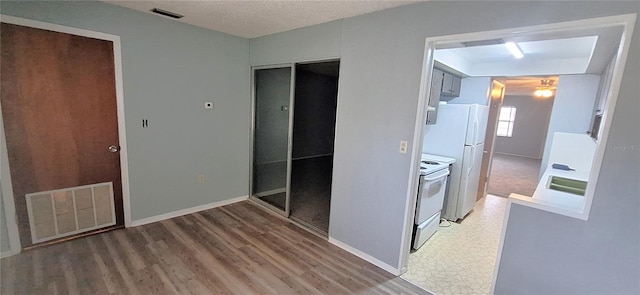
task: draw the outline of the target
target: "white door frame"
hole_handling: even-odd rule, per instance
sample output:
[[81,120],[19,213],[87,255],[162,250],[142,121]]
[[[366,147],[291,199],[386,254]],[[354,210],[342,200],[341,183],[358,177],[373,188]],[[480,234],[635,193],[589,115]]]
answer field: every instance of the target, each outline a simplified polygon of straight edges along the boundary
[[[419,170],[426,118],[426,103],[431,86],[431,77],[434,64],[434,53],[438,44],[467,41],[475,41],[509,37],[534,33],[551,32],[581,29],[592,29],[615,26],[623,26],[623,31],[615,62],[611,85],[607,96],[607,101],[600,129],[601,134],[596,146],[596,150],[589,180],[589,185],[585,194],[585,202],[583,211],[579,214],[568,214],[563,210],[559,210],[553,207],[531,204],[525,202],[518,199],[509,199],[509,203],[515,203],[584,220],[588,220],[591,207],[613,117],[613,113],[617,100],[637,14],[624,14],[579,20],[497,30],[441,36],[426,38],[421,82],[420,87],[412,147],[410,171],[405,208],[403,233],[399,258],[398,262],[400,274],[407,271],[416,202]],[[495,269],[493,287],[498,269],[502,245],[501,241]],[[505,229],[503,225],[502,242],[504,239]],[[508,217],[508,209],[505,218],[505,224]]]
[[[120,36],[49,23],[6,15],[0,15],[1,22],[57,32],[109,41],[113,42],[114,66],[116,94],[119,144],[121,148],[120,153],[121,176],[122,186],[122,198],[124,215],[125,227],[131,227],[130,193],[129,182],[128,159],[126,137],[126,130],[124,104],[121,45]],[[5,211],[9,232],[11,248],[11,254],[19,253],[20,249],[20,245],[15,214],[15,206],[13,192],[8,164],[5,160],[7,149],[4,134],[2,132],[2,144],[1,142],[2,156],[1,175],[5,175],[0,180]]]

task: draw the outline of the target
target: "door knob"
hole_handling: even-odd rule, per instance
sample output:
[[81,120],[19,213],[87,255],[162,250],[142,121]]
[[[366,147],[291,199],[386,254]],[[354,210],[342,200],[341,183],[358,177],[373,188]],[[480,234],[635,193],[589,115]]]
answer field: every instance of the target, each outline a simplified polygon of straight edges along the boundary
[[120,149],[120,147],[118,146],[113,145],[108,148],[109,152],[114,153],[118,152]]

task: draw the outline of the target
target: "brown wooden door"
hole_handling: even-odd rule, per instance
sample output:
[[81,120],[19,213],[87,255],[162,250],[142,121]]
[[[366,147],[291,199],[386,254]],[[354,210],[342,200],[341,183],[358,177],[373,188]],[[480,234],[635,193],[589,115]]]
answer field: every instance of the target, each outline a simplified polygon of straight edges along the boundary
[[1,103],[21,244],[26,247],[32,244],[25,194],[112,181],[117,225],[124,225],[119,152],[113,153],[108,150],[109,146],[119,146],[114,66],[113,42],[10,24],[1,23]]
[[485,196],[486,191],[490,175],[490,170],[492,158],[499,112],[504,98],[505,86],[496,80],[492,81],[491,97],[489,115],[486,134],[480,174],[480,179],[478,189],[477,200],[478,200]]

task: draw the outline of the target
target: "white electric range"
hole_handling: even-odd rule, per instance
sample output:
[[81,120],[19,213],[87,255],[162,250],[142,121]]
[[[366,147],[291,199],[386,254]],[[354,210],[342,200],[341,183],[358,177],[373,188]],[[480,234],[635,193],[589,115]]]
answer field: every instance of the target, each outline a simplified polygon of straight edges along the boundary
[[415,250],[420,247],[436,232],[440,221],[440,213],[442,209],[446,192],[447,180],[450,173],[449,166],[456,161],[449,158],[433,155],[423,154],[421,158],[419,186],[417,199],[412,246]]

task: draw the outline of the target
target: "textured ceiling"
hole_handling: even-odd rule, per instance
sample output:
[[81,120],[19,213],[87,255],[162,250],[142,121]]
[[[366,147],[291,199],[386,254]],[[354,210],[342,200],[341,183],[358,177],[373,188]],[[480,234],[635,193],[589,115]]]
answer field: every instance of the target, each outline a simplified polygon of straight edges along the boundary
[[121,6],[150,13],[151,8],[158,8],[184,15],[184,17],[176,21],[182,22],[242,37],[253,38],[345,18],[413,3],[421,1],[380,1],[376,0],[360,1],[347,0],[319,1],[284,1],[280,0],[260,1],[214,1],[210,0],[190,1],[178,0],[168,1],[103,1]]

